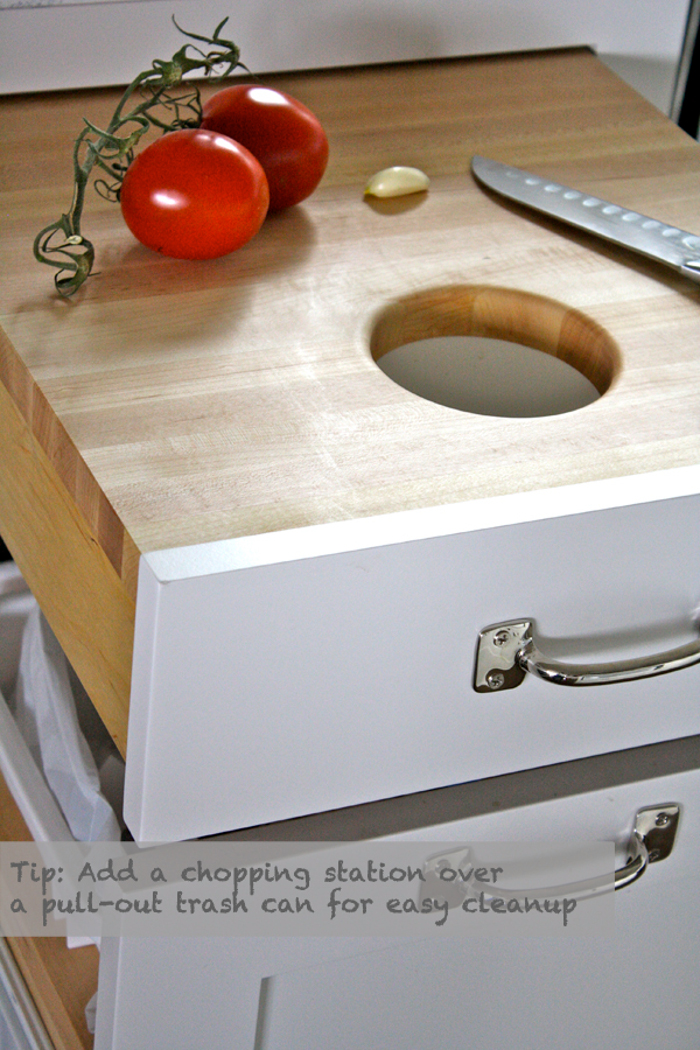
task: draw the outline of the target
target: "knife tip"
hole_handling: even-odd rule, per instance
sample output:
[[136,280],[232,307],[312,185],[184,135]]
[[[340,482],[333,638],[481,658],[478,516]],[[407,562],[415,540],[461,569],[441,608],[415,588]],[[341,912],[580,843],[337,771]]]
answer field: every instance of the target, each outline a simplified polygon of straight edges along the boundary
[[476,174],[494,167],[495,162],[483,156],[476,154],[474,154],[471,159],[471,170]]

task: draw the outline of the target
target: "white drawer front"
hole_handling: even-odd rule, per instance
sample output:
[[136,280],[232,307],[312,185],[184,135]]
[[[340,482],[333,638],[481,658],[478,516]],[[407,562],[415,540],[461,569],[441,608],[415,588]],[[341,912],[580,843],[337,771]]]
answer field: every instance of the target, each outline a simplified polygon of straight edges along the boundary
[[143,560],[140,579],[124,818],[138,840],[184,839],[390,797],[700,732],[700,666],[640,681],[582,689],[563,688],[528,677],[517,689],[488,695],[475,692],[472,683],[476,640],[484,626],[520,617],[533,619],[550,654],[586,662],[659,652],[693,639],[693,613],[700,597],[699,497],[688,496],[591,512],[285,559],[279,556],[280,536],[269,539],[278,556],[264,563],[265,537],[259,537],[263,556],[236,567],[177,578],[160,576]]
[[[496,779],[476,805],[472,797],[480,786],[464,788],[465,809],[477,815],[400,834],[400,838],[436,842],[590,841],[598,838],[627,843],[638,808],[674,801],[682,810],[672,854],[648,868],[639,880],[614,895],[615,922],[609,938],[468,936],[437,940],[350,938],[127,938],[104,947],[100,993],[105,1005],[95,1050],[146,1050],[165,1045],[174,1050],[205,1044],[208,1050],[296,1050],[331,1046],[343,1050],[432,1050],[437,1046],[511,1046],[520,1050],[560,1047],[564,1050],[655,1050],[659,1047],[696,1050],[700,1016],[697,984],[699,906],[694,894],[700,830],[700,756],[697,740],[642,749],[637,753],[584,761],[579,767],[606,767],[602,778],[597,771],[581,794],[551,798],[567,786],[549,770],[540,771],[540,802],[517,804],[530,773]],[[682,751],[685,765],[668,761]],[[625,783],[631,768],[640,778]]]

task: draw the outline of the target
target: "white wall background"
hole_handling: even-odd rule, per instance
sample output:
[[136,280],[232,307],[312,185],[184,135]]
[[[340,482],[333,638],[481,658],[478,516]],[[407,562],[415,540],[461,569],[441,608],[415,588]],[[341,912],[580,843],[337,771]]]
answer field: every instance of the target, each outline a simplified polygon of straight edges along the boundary
[[576,45],[592,45],[604,61],[665,112],[669,112],[688,11],[688,0],[125,0],[77,0],[0,0],[0,94],[126,83],[155,57],[169,58],[182,40],[170,22],[171,14],[194,32],[210,32],[221,19],[230,14],[230,35],[241,48],[243,60],[255,73]]

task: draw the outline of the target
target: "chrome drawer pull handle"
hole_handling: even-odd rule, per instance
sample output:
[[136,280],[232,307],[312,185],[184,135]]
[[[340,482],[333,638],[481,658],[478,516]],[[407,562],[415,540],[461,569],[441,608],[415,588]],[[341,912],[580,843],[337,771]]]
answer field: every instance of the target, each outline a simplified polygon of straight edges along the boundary
[[[627,849],[628,857],[626,864],[612,875],[608,874],[545,888],[509,889],[499,885],[492,895],[505,899],[556,897],[564,896],[581,900],[619,890],[638,880],[651,864],[666,859],[673,849],[680,815],[680,806],[674,802],[644,808],[637,811],[633,829]],[[471,890],[483,891],[485,886],[474,882],[472,877],[446,882],[441,879],[441,869],[448,867],[454,871],[473,870],[475,861],[469,845],[446,853],[434,856],[426,863],[421,888],[421,899],[438,897],[446,901],[449,907],[459,907]]]
[[670,853],[673,847],[679,820],[680,808],[678,804],[671,803],[639,810],[636,815],[635,823],[629,845],[630,856],[625,866],[615,871],[614,889],[618,890],[637,880],[646,870],[649,864],[665,859]]
[[626,864],[623,868],[615,870],[614,885],[614,890],[618,890],[627,886],[638,879],[646,870],[649,863],[649,852],[643,839],[635,829],[630,839],[629,849],[630,855]]
[[700,662],[700,639],[665,652],[651,656],[590,666],[562,663],[548,659],[540,651],[535,640],[533,621],[519,620],[494,625],[480,632],[475,669],[474,687],[477,692],[490,692],[515,688],[522,682],[527,672],[554,684],[573,686],[601,685],[645,678],[675,671]]

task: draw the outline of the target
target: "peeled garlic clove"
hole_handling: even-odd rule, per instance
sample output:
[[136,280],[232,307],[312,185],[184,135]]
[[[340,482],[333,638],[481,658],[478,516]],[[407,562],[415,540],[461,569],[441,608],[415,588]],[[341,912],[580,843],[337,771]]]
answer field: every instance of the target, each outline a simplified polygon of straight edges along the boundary
[[402,166],[393,166],[376,173],[369,181],[365,189],[365,196],[386,197],[394,197],[410,194],[427,190],[430,182],[428,176],[417,168]]

